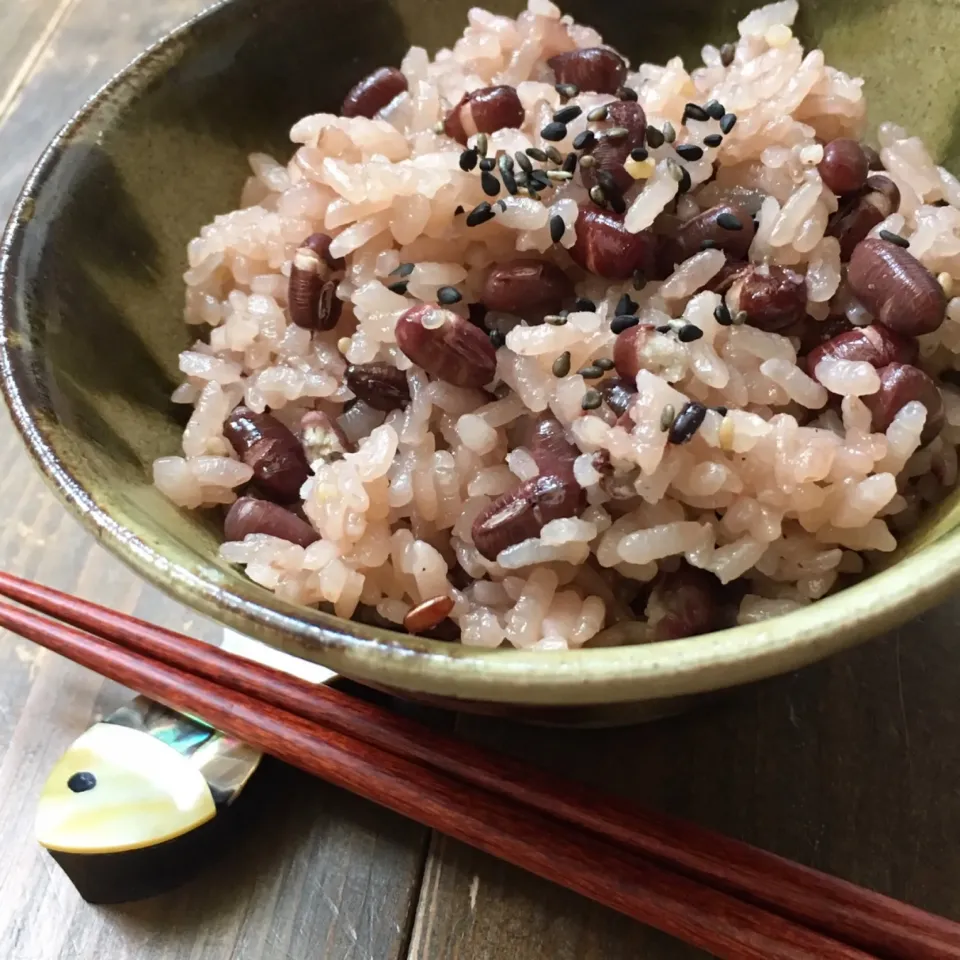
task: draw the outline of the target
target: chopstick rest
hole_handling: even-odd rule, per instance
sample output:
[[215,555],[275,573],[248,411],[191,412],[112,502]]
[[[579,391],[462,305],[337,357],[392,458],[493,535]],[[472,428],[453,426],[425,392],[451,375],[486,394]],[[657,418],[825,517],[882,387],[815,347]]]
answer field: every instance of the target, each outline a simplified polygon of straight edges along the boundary
[[261,752],[202,723],[140,696],[82,734],[65,752],[52,771],[42,791],[36,816],[36,836],[86,901],[99,904],[128,902],[164,893],[191,878],[224,850],[233,835],[243,792],[261,764]]

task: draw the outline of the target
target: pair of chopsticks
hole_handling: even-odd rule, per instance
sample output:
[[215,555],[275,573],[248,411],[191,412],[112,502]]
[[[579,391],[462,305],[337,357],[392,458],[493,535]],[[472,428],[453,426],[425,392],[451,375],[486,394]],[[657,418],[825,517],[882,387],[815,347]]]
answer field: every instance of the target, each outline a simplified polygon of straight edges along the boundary
[[33,610],[0,601],[0,625],[172,708],[198,716],[217,728],[290,764],[728,960],[916,960],[960,958],[960,925],[686,822],[651,812],[482,750],[382,708],[330,688],[314,685],[140,620],[1,572],[0,594]]

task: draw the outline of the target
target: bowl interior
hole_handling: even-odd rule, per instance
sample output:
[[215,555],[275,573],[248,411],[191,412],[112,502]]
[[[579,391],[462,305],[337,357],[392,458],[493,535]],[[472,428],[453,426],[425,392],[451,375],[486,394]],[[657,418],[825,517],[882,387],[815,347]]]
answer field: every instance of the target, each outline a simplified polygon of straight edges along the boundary
[[[7,342],[2,360],[5,389],[19,427],[60,494],[128,561],[185,601],[269,641],[356,675],[429,686],[424,670],[488,669],[492,657],[293,609],[216,558],[219,534],[214,516],[179,511],[150,485],[150,464],[155,457],[176,452],[188,411],[169,402],[178,379],[177,354],[196,336],[181,321],[186,242],[213,216],[236,206],[250,151],[267,151],[284,160],[292,150],[286,135],[294,120],[309,113],[335,109],[352,83],[378,65],[398,63],[411,43],[433,50],[452,43],[464,27],[469,3],[454,0],[232,0],[177,31],[95,98],[68,126],[37,167],[7,232],[1,306]],[[886,117],[905,121],[954,172],[960,169],[960,92],[950,80],[949,52],[960,39],[960,13],[951,13],[936,0],[807,0],[797,29],[807,44],[823,46],[829,62],[866,78],[873,125]],[[595,26],[633,60],[663,61],[677,53],[696,63],[701,44],[735,37],[737,20],[754,5],[744,0],[722,5],[708,0],[651,0],[644,4],[571,0],[564,11]],[[522,668],[513,688],[490,692],[476,676],[471,689],[499,699],[557,698],[559,688],[586,681],[580,664],[632,654],[618,650],[596,650],[568,660],[540,658],[541,674],[556,674],[537,695],[524,691],[537,672]],[[960,511],[955,498],[927,521],[902,555],[913,553],[956,528]],[[804,612],[811,636],[821,638],[839,608],[829,602]],[[654,695],[642,684],[620,688],[620,698]],[[515,15],[519,3],[493,2],[490,8]],[[492,656],[523,664],[525,655],[504,651]],[[793,629],[788,617],[764,635]],[[591,696],[608,697],[599,679]],[[748,648],[750,631],[736,631]],[[827,652],[818,645],[807,660]],[[452,679],[442,689],[460,692]]]

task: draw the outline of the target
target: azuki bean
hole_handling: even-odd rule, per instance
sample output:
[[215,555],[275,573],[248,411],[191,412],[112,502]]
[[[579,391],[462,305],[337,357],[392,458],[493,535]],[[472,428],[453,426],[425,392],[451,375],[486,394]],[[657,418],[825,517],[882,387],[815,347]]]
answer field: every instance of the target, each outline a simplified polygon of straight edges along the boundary
[[750,266],[736,278],[726,294],[726,303],[731,314],[735,316],[739,311],[745,311],[750,325],[769,332],[780,330],[800,320],[806,314],[806,288],[803,276],[787,268],[774,265]]
[[237,406],[224,423],[224,434],[244,463],[252,468],[257,485],[268,495],[280,502],[291,502],[298,499],[300,488],[309,475],[308,463],[298,438],[281,422],[268,413],[257,413],[244,406]]
[[583,509],[586,503],[583,489],[578,485],[571,472],[570,476],[542,475],[525,482],[518,488],[501,496],[477,517],[472,528],[473,543],[481,554],[489,560],[494,560],[501,551],[524,540],[537,537],[544,526],[552,520],[573,517]]
[[[745,259],[754,238],[755,229],[752,217],[744,207],[732,204],[722,204],[709,209],[683,223],[678,229],[674,237],[663,241],[663,254],[669,261],[665,266],[672,272],[674,267],[700,251],[704,241],[709,241],[717,248],[722,250],[735,262]],[[716,220],[723,214],[733,215],[742,225],[742,230],[730,230],[719,225]]]
[[454,106],[445,119],[444,130],[447,135],[464,144],[477,133],[492,133],[505,128],[519,128],[524,124],[525,112],[515,89],[511,86],[501,85],[482,88],[464,94],[460,101]]
[[873,430],[885,431],[893,421],[896,415],[908,402],[919,401],[926,408],[927,416],[921,436],[921,444],[926,445],[936,438],[946,421],[942,397],[936,383],[923,371],[909,364],[892,363],[878,371],[881,384],[879,392],[861,398],[871,412]]
[[840,244],[841,259],[845,262],[849,260],[858,244],[865,239],[871,230],[899,208],[900,198],[899,191],[894,182],[885,176],[877,175],[868,177],[864,192],[857,196],[843,199],[838,210],[831,216],[826,233],[837,238]]
[[582,153],[591,155],[595,161],[594,165],[581,171],[583,182],[588,189],[604,179],[603,174],[609,175],[619,190],[624,193],[634,184],[634,180],[623,166],[633,149],[644,145],[647,123],[644,111],[639,103],[630,101],[617,101],[607,105],[607,129],[619,128],[627,130],[626,136],[612,141],[603,135],[603,130],[597,130],[597,139]]
[[482,387],[492,381],[496,370],[496,351],[488,337],[468,320],[449,310],[422,304],[407,311],[397,321],[395,333],[398,345],[405,355],[432,377],[462,387]]
[[581,451],[568,439],[564,426],[551,414],[547,413],[541,415],[535,420],[529,442],[531,454],[538,467],[541,474],[546,475],[550,474],[562,477],[572,476],[574,462]]
[[428,599],[413,608],[404,617],[403,626],[410,634],[422,634],[437,627],[448,617],[455,604],[454,598],[447,596],[439,596]]
[[613,354],[613,360],[618,375],[629,382],[633,382],[642,365],[641,350],[654,328],[653,323],[642,323],[629,328],[618,335],[614,343]]
[[613,51],[604,47],[579,49],[556,55],[548,60],[548,66],[554,71],[557,83],[574,84],[582,91],[615,94],[626,78],[627,68],[625,61]]
[[839,195],[854,193],[862,189],[867,179],[869,166],[869,159],[858,141],[848,138],[838,138],[828,143],[824,148],[823,158],[818,166],[822,181],[830,190]]
[[812,377],[818,363],[825,358],[866,362],[879,369],[891,363],[911,364],[916,361],[919,350],[916,340],[898,335],[881,324],[877,323],[865,327],[855,328],[835,336],[810,351],[807,358],[807,371]]
[[[728,259],[717,274],[706,284],[704,289],[721,294],[725,294],[740,275],[750,267],[750,263],[745,260],[736,260]],[[672,266],[668,272],[672,272]]]
[[408,89],[407,79],[398,69],[391,67],[381,67],[355,85],[348,93],[343,102],[340,113],[345,117],[353,117],[360,116],[372,118],[382,109],[388,105],[394,98]]
[[619,417],[625,414],[632,404],[636,394],[635,386],[628,378],[617,378],[606,379],[597,387],[610,410]]
[[330,256],[329,249],[333,241],[332,237],[325,233],[320,232],[309,235],[302,243],[300,247],[307,247],[320,256],[330,270],[335,272],[345,270],[346,262],[344,258],[335,259]]
[[878,152],[871,146],[865,143],[861,143],[860,146],[867,158],[869,171],[879,171],[884,169],[882,160]]
[[566,301],[574,297],[573,283],[559,267],[547,261],[526,258],[522,258],[497,265],[490,270],[484,282],[481,299],[485,307],[490,310],[517,315],[531,322],[541,323],[544,315],[557,313]]
[[707,633],[720,628],[723,620],[723,609],[720,584],[711,573],[691,567],[685,567],[674,573],[667,573],[656,584],[650,596],[646,608],[650,638],[658,641],[671,640]]
[[848,282],[855,295],[876,319],[895,332],[910,336],[917,336],[937,330],[944,320],[947,303],[946,295],[934,276],[908,250],[888,241],[871,238],[860,243],[853,252],[848,268]]
[[342,310],[342,303],[336,296],[336,283],[330,279],[333,271],[343,269],[345,265],[344,260],[333,260],[328,253],[332,239],[328,234],[318,233],[308,237],[294,255],[288,286],[288,306],[291,319],[296,325],[308,329],[330,330],[335,328]]
[[233,503],[228,510],[224,523],[224,536],[227,541],[241,541],[249,534],[265,534],[305,547],[319,539],[319,534],[306,522],[280,505],[271,502],[250,497],[242,497]]
[[329,462],[342,458],[345,453],[350,452],[352,448],[345,434],[333,419],[321,411],[315,410],[306,412],[301,418],[298,435],[308,463],[312,464],[319,460]]
[[405,373],[387,363],[373,363],[349,365],[345,372],[345,382],[349,389],[361,400],[375,409],[386,412],[404,408],[410,401],[409,387]]
[[658,239],[651,231],[646,230],[635,234],[627,231],[623,224],[623,216],[592,205],[581,204],[576,224],[576,243],[568,250],[573,260],[584,269],[605,279],[616,280],[629,280],[638,269],[646,276],[651,278],[657,275],[655,256]]

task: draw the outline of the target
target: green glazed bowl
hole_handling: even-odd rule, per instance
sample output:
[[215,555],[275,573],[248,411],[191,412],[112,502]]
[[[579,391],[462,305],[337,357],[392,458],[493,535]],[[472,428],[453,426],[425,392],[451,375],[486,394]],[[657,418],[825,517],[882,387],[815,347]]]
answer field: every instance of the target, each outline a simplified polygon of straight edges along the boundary
[[[188,23],[148,51],[88,103],[48,148],[23,191],[3,241],[0,298],[2,384],[8,405],[30,451],[60,496],[95,534],[139,573],[191,607],[268,643],[371,685],[470,709],[579,722],[619,720],[673,710],[691,697],[797,668],[893,627],[945,597],[960,574],[959,510],[952,501],[930,518],[888,569],[841,593],[778,620],[674,642],[557,652],[487,651],[404,636],[285,604],[217,558],[219,533],[211,517],[179,511],[150,485],[150,462],[178,450],[184,411],[168,402],[178,378],[177,354],[191,339],[181,319],[185,243],[214,215],[236,207],[250,150],[289,156],[288,128],[302,115],[336,107],[351,84],[377,66],[397,63],[413,42],[433,50],[454,40],[466,21],[467,0],[230,0]],[[908,123],[956,173],[960,150],[960,89],[952,80],[951,52],[960,45],[960,9],[934,0],[807,0],[798,28],[805,43],[823,46],[830,62],[867,79],[873,124],[886,117]],[[735,23],[753,4],[689,0],[650,0],[641,6],[619,0],[571,0],[565,10],[598,28],[632,59],[662,61],[679,51],[693,63],[703,42],[735,38]],[[490,6],[515,14],[519,3],[500,0]]]

